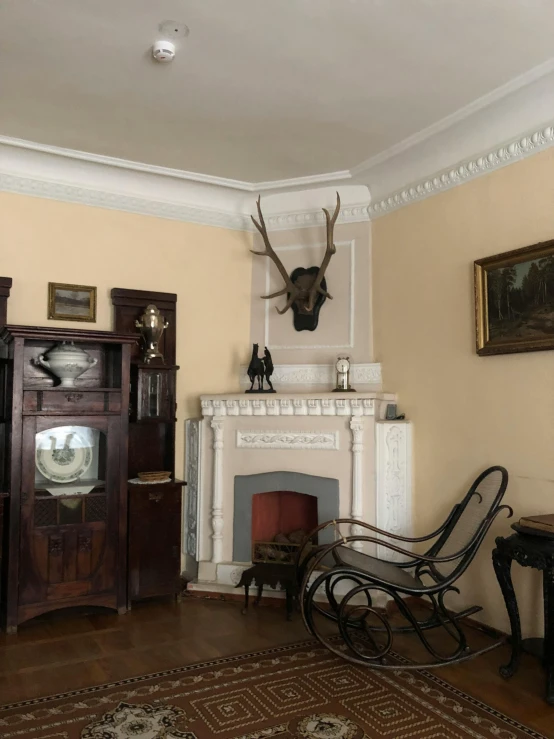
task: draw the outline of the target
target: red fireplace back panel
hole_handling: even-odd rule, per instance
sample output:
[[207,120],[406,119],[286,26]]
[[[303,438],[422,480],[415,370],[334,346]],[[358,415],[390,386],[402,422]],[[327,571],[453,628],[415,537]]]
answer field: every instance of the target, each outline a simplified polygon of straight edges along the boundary
[[309,532],[318,526],[317,500],[315,496],[289,491],[276,491],[272,492],[255,494],[252,499],[252,541],[272,542],[278,533],[288,534],[299,529]]

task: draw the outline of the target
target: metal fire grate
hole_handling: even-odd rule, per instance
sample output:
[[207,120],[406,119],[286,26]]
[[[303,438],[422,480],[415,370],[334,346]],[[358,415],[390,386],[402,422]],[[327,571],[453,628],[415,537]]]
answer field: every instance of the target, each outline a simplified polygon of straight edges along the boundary
[[300,546],[300,544],[288,542],[272,542],[254,541],[252,547],[252,563],[260,563],[285,564],[294,565],[296,556]]

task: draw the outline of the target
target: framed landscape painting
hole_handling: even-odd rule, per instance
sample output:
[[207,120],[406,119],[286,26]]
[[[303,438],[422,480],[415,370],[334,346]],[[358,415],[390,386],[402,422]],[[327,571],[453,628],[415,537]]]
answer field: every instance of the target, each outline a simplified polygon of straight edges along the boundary
[[474,263],[475,279],[476,324],[477,354],[484,355],[554,349],[554,239],[531,246],[478,260]]
[[78,285],[55,283],[48,283],[48,319],[83,321],[92,322],[96,322],[96,287]]

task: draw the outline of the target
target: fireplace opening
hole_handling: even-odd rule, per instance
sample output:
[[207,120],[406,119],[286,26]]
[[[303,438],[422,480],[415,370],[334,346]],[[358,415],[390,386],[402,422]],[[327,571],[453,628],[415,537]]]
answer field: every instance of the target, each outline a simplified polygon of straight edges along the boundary
[[305,535],[318,526],[318,502],[316,496],[290,491],[273,491],[252,495],[252,517],[251,538],[253,546],[252,561],[271,561],[292,563],[297,549]]
[[[233,561],[243,563],[251,562],[254,537],[263,537],[270,542],[280,533],[291,534],[295,529],[311,531],[319,524],[339,517],[339,483],[337,479],[289,471],[274,471],[249,475],[236,475],[234,481],[233,540]],[[333,542],[333,532],[328,528],[320,533],[318,544]]]

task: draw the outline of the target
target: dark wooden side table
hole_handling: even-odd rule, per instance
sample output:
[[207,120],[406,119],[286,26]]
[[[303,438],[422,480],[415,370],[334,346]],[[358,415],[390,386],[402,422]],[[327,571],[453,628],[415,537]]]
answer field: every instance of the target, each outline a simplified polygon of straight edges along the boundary
[[286,609],[287,619],[291,621],[294,601],[297,593],[296,580],[296,568],[292,565],[272,563],[258,563],[243,571],[240,580],[236,587],[244,586],[245,592],[245,602],[243,614],[247,612],[249,600],[249,588],[253,581],[257,586],[258,590],[254,605],[258,605],[261,599],[264,585],[269,585],[275,589],[280,584],[285,591],[286,599]]
[[[511,527],[517,532],[508,537],[496,537],[496,546],[492,555],[495,572],[505,601],[510,621],[512,636],[512,651],[509,663],[500,667],[500,674],[506,678],[511,677],[518,668],[522,651],[526,651],[540,657],[546,670],[546,701],[554,706],[554,539],[522,533],[517,523]],[[519,611],[511,577],[511,567],[513,560],[525,567],[529,567],[542,571],[543,577],[544,621],[544,639],[522,639]]]

